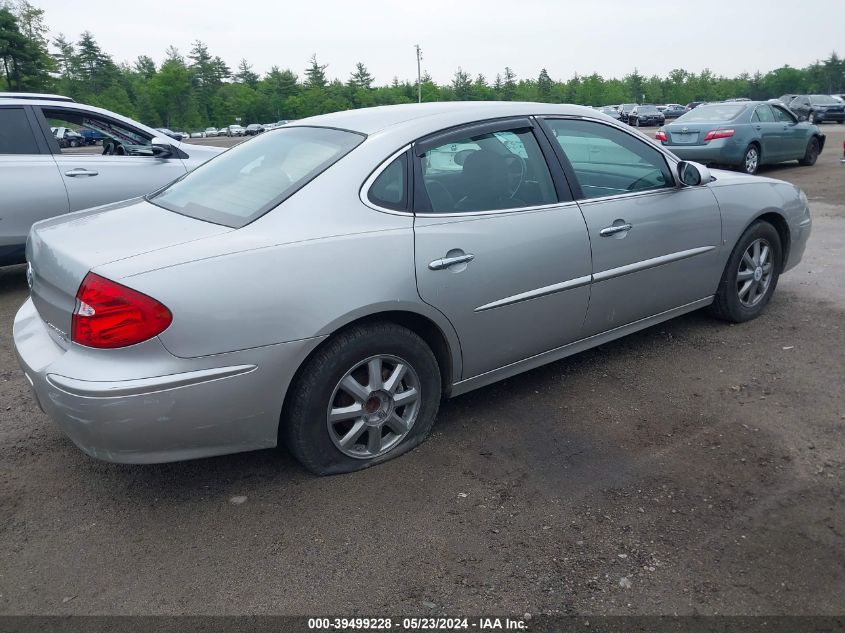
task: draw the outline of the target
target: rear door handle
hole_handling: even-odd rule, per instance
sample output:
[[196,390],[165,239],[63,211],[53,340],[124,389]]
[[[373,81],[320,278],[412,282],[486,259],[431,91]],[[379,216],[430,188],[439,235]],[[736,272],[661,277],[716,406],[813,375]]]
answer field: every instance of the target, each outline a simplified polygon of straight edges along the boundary
[[69,170],[65,172],[65,175],[69,177],[80,177],[97,176],[99,171],[94,170],[90,170],[82,168],[74,168],[76,169]]
[[465,254],[457,256],[441,258],[430,262],[428,266],[430,270],[441,270],[446,269],[453,265],[471,262],[474,258],[474,254]]
[[604,237],[612,236],[617,233],[624,232],[628,231],[632,229],[632,224],[629,223],[614,225],[604,228],[600,230],[600,235]]

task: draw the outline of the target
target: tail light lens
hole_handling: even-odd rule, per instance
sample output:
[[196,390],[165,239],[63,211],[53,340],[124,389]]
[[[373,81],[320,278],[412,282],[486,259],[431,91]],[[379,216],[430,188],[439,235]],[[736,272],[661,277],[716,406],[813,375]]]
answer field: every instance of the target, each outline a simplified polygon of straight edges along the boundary
[[148,296],[93,273],[89,272],[81,283],[76,296],[76,304],[72,318],[71,338],[74,343],[95,348],[119,348],[143,342],[163,332],[172,323],[172,314],[166,306]]
[[663,142],[668,142],[668,138],[667,134],[665,130],[658,130],[655,135],[655,140]]
[[719,129],[717,130],[712,130],[707,133],[704,138],[705,142],[712,140],[732,137],[735,133],[735,129]]

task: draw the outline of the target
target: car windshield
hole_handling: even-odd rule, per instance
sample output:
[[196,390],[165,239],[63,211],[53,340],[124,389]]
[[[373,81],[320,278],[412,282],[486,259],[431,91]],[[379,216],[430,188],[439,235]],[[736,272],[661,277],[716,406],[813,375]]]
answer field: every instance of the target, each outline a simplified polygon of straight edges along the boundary
[[656,106],[639,106],[638,108],[638,112],[645,113],[653,113],[658,111]]
[[741,113],[747,109],[748,105],[744,103],[734,103],[730,104],[704,104],[699,106],[678,118],[677,121],[686,123],[695,122],[708,122],[731,121],[737,118]]
[[620,107],[620,108],[625,109],[631,109],[638,106],[636,105],[638,104],[622,104]]
[[262,135],[247,143],[239,145],[191,172],[165,189],[149,197],[149,201],[168,210],[201,220],[238,228],[251,222],[279,204],[360,144],[366,136],[357,133],[318,127],[288,127],[272,134]]
[[836,105],[841,103],[831,96],[827,95],[810,95],[810,99],[811,103],[816,104],[830,105],[828,104]]

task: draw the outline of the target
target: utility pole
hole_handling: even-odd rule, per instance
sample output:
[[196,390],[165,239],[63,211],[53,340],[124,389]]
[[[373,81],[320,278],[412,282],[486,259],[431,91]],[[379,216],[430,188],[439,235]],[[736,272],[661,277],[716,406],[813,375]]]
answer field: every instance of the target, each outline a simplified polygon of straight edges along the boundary
[[416,54],[417,59],[418,77],[418,103],[421,103],[421,66],[422,52],[419,44],[415,44]]

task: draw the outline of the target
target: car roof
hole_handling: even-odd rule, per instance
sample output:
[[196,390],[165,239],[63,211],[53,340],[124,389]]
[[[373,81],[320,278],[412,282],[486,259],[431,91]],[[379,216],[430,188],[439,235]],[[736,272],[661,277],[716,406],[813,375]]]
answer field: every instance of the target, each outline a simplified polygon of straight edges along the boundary
[[295,122],[295,126],[318,126],[344,129],[370,135],[391,128],[404,127],[413,128],[423,132],[428,127],[432,132],[449,127],[486,119],[540,115],[552,115],[595,116],[596,110],[587,106],[526,102],[510,102],[478,101],[476,102],[442,102],[393,105],[343,111],[306,118]]
[[0,98],[5,99],[10,99],[30,101],[34,100],[70,102],[76,102],[71,98],[66,96],[53,94],[32,93],[22,92],[0,92]]

